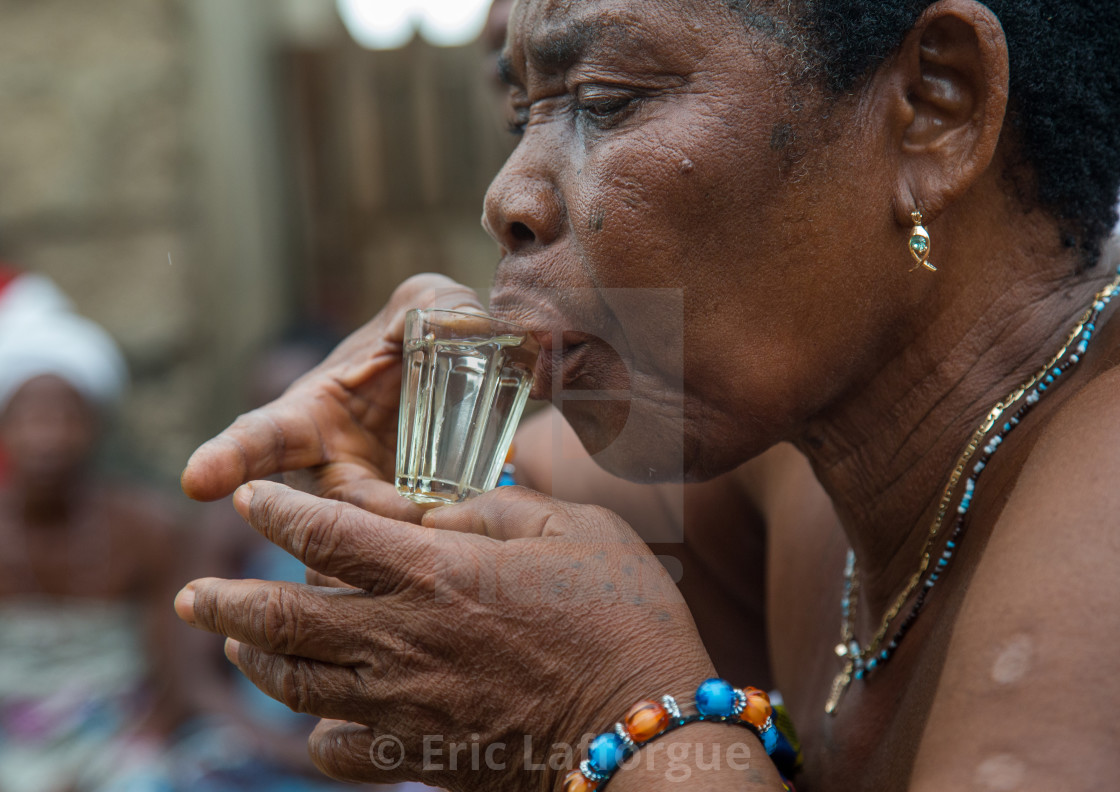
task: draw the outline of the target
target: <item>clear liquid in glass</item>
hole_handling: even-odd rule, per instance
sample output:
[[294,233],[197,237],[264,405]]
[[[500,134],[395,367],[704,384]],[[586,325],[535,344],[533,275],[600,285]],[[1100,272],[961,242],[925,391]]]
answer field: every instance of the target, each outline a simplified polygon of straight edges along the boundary
[[536,352],[524,348],[525,338],[511,335],[480,339],[448,339],[429,334],[423,338],[406,340],[397,457],[396,486],[399,493],[420,504],[453,504],[495,488],[532,385]]

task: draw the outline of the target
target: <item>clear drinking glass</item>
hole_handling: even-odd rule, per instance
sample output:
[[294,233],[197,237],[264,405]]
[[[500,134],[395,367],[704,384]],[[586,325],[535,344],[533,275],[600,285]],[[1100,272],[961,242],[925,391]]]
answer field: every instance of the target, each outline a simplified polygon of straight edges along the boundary
[[421,504],[445,504],[459,502],[492,489],[496,485],[532,385],[533,371],[541,348],[526,329],[486,315],[436,309],[421,309],[408,312],[406,319],[395,485],[402,496]]

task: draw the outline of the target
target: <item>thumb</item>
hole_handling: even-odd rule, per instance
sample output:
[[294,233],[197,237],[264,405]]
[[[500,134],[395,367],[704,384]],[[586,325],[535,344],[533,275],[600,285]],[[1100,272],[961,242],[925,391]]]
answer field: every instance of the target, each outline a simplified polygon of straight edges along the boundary
[[570,505],[525,488],[517,486],[504,486],[459,504],[439,507],[425,512],[421,525],[439,530],[480,535],[503,541],[516,539],[535,538],[549,535],[550,520],[556,530],[567,521],[553,519],[568,515]]

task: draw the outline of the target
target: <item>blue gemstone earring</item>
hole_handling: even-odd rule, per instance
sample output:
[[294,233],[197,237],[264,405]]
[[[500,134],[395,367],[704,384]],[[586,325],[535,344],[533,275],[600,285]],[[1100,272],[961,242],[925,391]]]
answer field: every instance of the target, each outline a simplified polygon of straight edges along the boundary
[[914,224],[908,243],[908,248],[916,263],[911,271],[924,267],[931,271],[936,272],[937,268],[929,262],[930,248],[930,235],[923,225],[923,217],[920,211],[916,210],[911,213],[911,218]]

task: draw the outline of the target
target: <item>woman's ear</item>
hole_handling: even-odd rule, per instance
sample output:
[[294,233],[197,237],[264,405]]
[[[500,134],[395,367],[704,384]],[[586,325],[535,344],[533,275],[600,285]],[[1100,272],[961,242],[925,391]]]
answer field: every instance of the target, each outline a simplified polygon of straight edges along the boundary
[[904,226],[911,225],[911,211],[921,211],[927,223],[940,214],[978,180],[993,161],[1003,126],[1007,104],[1009,73],[1007,46],[1002,27],[992,11],[976,0],[940,0],[926,9],[903,42],[897,54],[873,76],[874,90],[890,132],[889,140],[898,164],[894,201],[897,221]]

